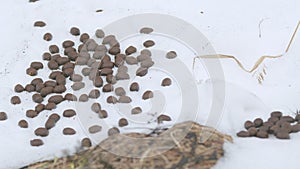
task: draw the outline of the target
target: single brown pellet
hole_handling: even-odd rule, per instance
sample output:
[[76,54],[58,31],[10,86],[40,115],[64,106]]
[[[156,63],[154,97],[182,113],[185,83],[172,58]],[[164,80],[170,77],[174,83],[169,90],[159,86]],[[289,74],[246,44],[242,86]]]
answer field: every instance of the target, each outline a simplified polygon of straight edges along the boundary
[[148,90],[149,91],[144,92],[143,96],[142,97],[143,100],[147,100],[148,99],[153,98],[154,94],[153,96],[153,92]]
[[153,29],[149,27],[144,27],[140,29],[140,33],[145,34],[149,34],[153,32]]
[[76,115],[76,114],[75,110],[71,109],[68,109],[64,111],[63,114],[64,117],[72,117]]
[[142,111],[141,107],[135,107],[131,110],[131,114],[138,114],[142,113]]
[[54,87],[58,84],[54,81],[50,80],[46,81],[45,80],[44,85],[47,87]]
[[52,110],[56,108],[56,104],[54,103],[47,103],[45,106],[45,110]]
[[93,103],[91,107],[91,110],[96,113],[99,113],[101,111],[101,107],[100,103]]
[[77,101],[77,97],[74,95],[70,93],[67,93],[64,97],[65,100],[70,101]]
[[110,74],[113,74],[113,70],[110,68],[105,68],[101,70],[100,73],[101,76],[106,76]]
[[18,122],[18,126],[22,128],[28,128],[28,122],[25,120],[21,120]]
[[69,40],[65,40],[62,44],[63,48],[73,47],[75,44],[73,41]]
[[118,128],[114,127],[112,129],[111,127],[108,131],[108,136],[112,136],[113,135],[121,133],[120,132]]
[[170,51],[166,54],[166,58],[171,59],[173,59],[177,57],[177,53],[174,51]]
[[136,58],[132,56],[127,56],[125,60],[128,65],[133,65],[138,64],[137,58]]
[[106,101],[108,102],[106,103],[112,104],[116,104],[118,100],[117,98],[113,96],[108,96],[110,97],[107,97]]
[[62,102],[63,100],[64,102],[64,99],[62,95],[55,95],[51,96],[48,100],[48,102],[54,102],[52,103],[58,104]]
[[150,58],[149,58],[147,59],[146,59],[142,61],[141,62],[140,66],[144,68],[149,68],[153,66],[154,65],[154,61]]
[[166,87],[164,86],[169,86],[173,83],[172,82],[170,78],[166,78],[162,80],[161,85],[161,86]]
[[82,147],[87,148],[91,147],[92,145],[91,140],[88,138],[84,138],[83,140],[82,138],[81,145]]
[[152,40],[148,40],[143,43],[144,47],[148,48],[154,46],[155,44],[156,43]]
[[41,146],[44,144],[42,140],[40,139],[32,139],[34,140],[30,140],[30,142],[31,146],[32,146],[36,147]]
[[255,127],[259,127],[263,125],[263,120],[260,118],[258,118],[254,120],[254,125]]
[[35,90],[35,86],[31,84],[27,84],[25,87],[25,91],[30,92],[36,91]]
[[143,49],[140,53],[141,55],[145,55],[152,56],[152,54],[150,50],[148,49]]
[[31,84],[35,86],[40,83],[43,83],[43,80],[40,78],[35,78],[31,81],[30,85]]
[[43,102],[44,99],[43,98],[41,95],[42,94],[37,93],[33,95],[32,94],[32,99],[35,103],[39,103]]
[[56,45],[50,45],[49,48],[49,52],[52,54],[59,53],[59,47]]
[[138,76],[142,77],[146,75],[148,73],[148,69],[146,68],[145,68],[142,67],[138,68],[136,72],[136,76]]
[[133,46],[129,46],[125,51],[126,56],[127,55],[130,55],[136,52],[138,50]]
[[95,89],[91,90],[89,94],[89,98],[96,99],[100,97],[100,91],[98,89]]
[[91,37],[86,33],[83,33],[80,37],[80,41],[84,43]]
[[80,101],[78,102],[87,102],[89,98],[87,94],[84,94],[80,95],[78,100]]
[[45,52],[44,54],[43,52],[42,59],[45,60],[49,61],[51,58],[51,54],[47,52]]
[[280,119],[280,120],[292,123],[296,120],[292,117],[290,116],[282,116]]
[[90,74],[91,70],[90,68],[86,67],[84,68],[83,68],[81,72],[83,76],[88,76]]
[[254,126],[253,122],[252,122],[248,120],[248,122],[247,120],[244,124],[245,129],[247,129],[247,130],[252,127],[254,127]]
[[117,96],[121,96],[126,95],[126,92],[123,87],[118,87],[115,89],[115,93]]
[[20,93],[24,91],[25,89],[21,84],[17,84],[14,89],[14,90],[16,93]]
[[137,82],[133,82],[130,86],[130,91],[137,91],[135,92],[139,91],[139,84]]
[[94,86],[97,87],[102,87],[103,85],[103,81],[102,77],[98,76],[95,76],[94,80],[93,81]]
[[64,69],[63,72],[64,76],[67,77],[71,76],[74,72],[74,69],[72,68],[66,68],[68,69]]
[[72,86],[71,84],[71,88],[75,91],[77,91],[85,87],[85,83],[81,82],[74,82]]
[[45,137],[49,135],[49,131],[45,128],[44,127],[41,127],[37,128],[34,132],[36,136],[38,136]]
[[47,41],[51,41],[53,37],[51,33],[45,33],[43,37],[44,40]]
[[100,110],[100,112],[98,112],[99,117],[100,119],[107,118],[108,114],[106,110]]
[[37,70],[33,68],[29,68],[27,69],[26,70],[26,74],[30,75],[31,76],[36,76],[37,74]]
[[26,113],[26,117],[33,118],[37,116],[38,114],[36,111],[32,110],[27,110]]
[[112,84],[105,84],[102,89],[103,92],[110,92],[114,90],[114,88]]
[[63,129],[63,134],[66,135],[72,135],[76,134],[76,131],[72,128],[68,127]]
[[89,127],[88,131],[89,129],[89,133],[94,134],[100,132],[102,129],[102,127],[98,125],[94,125],[90,127]]
[[[65,64],[71,61],[70,60],[68,57],[60,57],[56,59],[57,64],[60,66]],[[64,67],[64,69],[65,69],[65,68]]]
[[51,70],[55,70],[59,68],[59,66],[57,62],[53,60],[50,60],[47,65],[49,66],[47,67]]
[[46,23],[43,21],[36,21],[34,24],[35,27],[42,27],[46,26]]
[[35,111],[38,113],[42,112],[45,108],[45,105],[43,104],[39,104],[35,106]]
[[41,89],[40,93],[42,97],[45,97],[53,92],[54,88],[50,86],[49,87],[45,87]]
[[267,132],[265,131],[258,131],[256,135],[258,138],[268,138],[269,137]]
[[132,102],[132,99],[128,96],[123,96],[125,95],[121,96],[120,96],[118,100],[119,103],[128,103]]
[[8,118],[6,113],[4,112],[0,112],[0,121],[4,121],[8,119],[6,118]]
[[36,69],[37,70],[45,68],[44,67],[42,63],[40,62],[32,62],[30,65],[30,67]]
[[120,53],[121,51],[119,47],[114,47],[116,46],[112,47],[111,47],[108,52],[108,53],[112,55],[116,55]]
[[119,127],[123,127],[128,125],[128,123],[127,119],[123,118],[121,118],[118,123]]
[[60,120],[60,116],[58,114],[54,113],[55,114],[52,114],[48,117],[55,120],[55,122],[58,122]]
[[52,128],[56,125],[56,123],[55,119],[51,118],[50,118],[46,121],[45,126],[45,128],[48,130]]
[[13,96],[12,98],[11,96],[11,104],[16,105],[16,104],[20,104],[21,103],[21,99],[17,96]]
[[79,36],[80,34],[80,29],[76,27],[72,27],[70,30],[70,33],[75,36]]
[[164,114],[160,115],[157,117],[157,121],[158,123],[162,123],[164,121],[171,121],[171,117],[170,117],[166,115],[162,115]]
[[271,113],[271,117],[275,117],[280,118],[282,116],[282,112],[278,111],[275,111]]
[[257,132],[257,129],[254,127],[252,127],[248,129],[248,131],[250,135],[251,136],[255,136]]
[[58,85],[54,87],[53,92],[55,93],[59,93],[59,94],[63,93],[67,90],[65,85],[61,84],[62,85]]
[[237,136],[240,137],[250,137],[250,135],[248,131],[241,131],[237,133]]
[[101,29],[97,29],[95,33],[95,36],[98,38],[103,38],[105,35],[104,31]]

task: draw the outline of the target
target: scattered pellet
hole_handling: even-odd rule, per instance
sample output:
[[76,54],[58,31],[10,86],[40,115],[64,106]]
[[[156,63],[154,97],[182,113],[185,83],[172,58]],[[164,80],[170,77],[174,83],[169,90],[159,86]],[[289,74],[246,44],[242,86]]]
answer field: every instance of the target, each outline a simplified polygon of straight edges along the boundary
[[108,83],[109,84],[105,84],[102,89],[103,92],[110,92],[114,90],[114,88],[112,84]]
[[81,140],[81,146],[85,148],[88,148],[92,146],[91,140],[89,138],[85,138]]
[[21,103],[21,99],[17,96],[13,96],[12,98],[11,96],[11,104],[16,105],[16,104],[20,104]]
[[123,87],[118,87],[115,89],[115,93],[117,96],[121,96],[126,95],[126,92]]
[[107,103],[111,104],[115,104],[119,101],[118,100],[117,98],[113,96],[108,96],[110,97],[107,97],[106,102],[107,100]]
[[77,91],[85,87],[85,83],[83,82],[74,82],[71,86],[71,88],[75,91]]
[[55,114],[52,114],[48,117],[55,120],[55,122],[58,122],[60,120],[60,116],[58,114],[54,113]]
[[35,106],[35,111],[38,113],[42,112],[45,108],[45,105],[43,104],[39,104]]
[[250,135],[251,136],[255,136],[257,132],[257,129],[254,127],[252,127],[248,129],[248,131]]
[[94,125],[90,127],[89,127],[88,131],[89,129],[89,133],[94,134],[100,132],[102,129],[102,127],[98,125]]
[[48,119],[45,124],[45,128],[48,130],[49,130],[55,126],[56,124],[56,123],[55,119],[51,118],[48,118]]
[[136,76],[138,76],[142,77],[146,75],[148,73],[148,69],[146,68],[145,68],[142,67],[138,68],[136,72]]
[[153,29],[149,27],[144,27],[140,29],[140,33],[145,34],[149,34],[153,32]]
[[166,78],[162,80],[161,85],[161,86],[166,87],[164,86],[169,86],[173,83],[172,82],[170,78]]
[[51,41],[53,37],[51,33],[45,33],[43,37],[44,40],[47,41]]
[[30,92],[36,91],[35,90],[35,86],[31,84],[27,84],[25,87],[25,91]]
[[128,123],[127,119],[123,118],[121,118],[118,123],[119,127],[123,127],[128,125]]
[[128,65],[133,65],[138,64],[138,62],[136,58],[132,56],[127,56],[125,60]]
[[33,118],[37,116],[38,114],[36,111],[32,110],[27,110],[26,113],[26,117]]
[[32,139],[34,140],[30,140],[30,142],[31,146],[32,146],[36,147],[41,146],[44,144],[42,140],[40,139]]
[[148,99],[153,98],[153,92],[148,90],[149,91],[144,92],[143,96],[142,97],[143,100],[147,100]]
[[30,65],[30,67],[36,69],[37,70],[45,68],[44,67],[42,63],[40,62],[32,62]]
[[48,102],[54,102],[52,103],[58,104],[62,102],[63,100],[64,102],[64,99],[62,95],[55,95],[51,96],[48,100]]
[[108,136],[112,136],[113,135],[121,133],[120,132],[118,128],[117,127],[113,127],[109,129],[108,132]]
[[259,127],[263,125],[263,120],[260,118],[256,118],[253,123],[254,123],[255,128],[256,127]]
[[111,84],[115,84],[117,82],[116,77],[111,74],[110,74],[106,76],[106,82]]
[[54,103],[47,103],[45,106],[45,110],[52,110],[56,108],[56,104]]
[[237,133],[237,136],[240,137],[250,137],[250,135],[248,131],[241,131]]
[[103,81],[102,77],[98,76],[95,76],[94,80],[93,81],[94,86],[97,87],[102,87],[103,85]]
[[162,123],[164,121],[171,121],[171,117],[170,117],[166,115],[162,115],[164,114],[160,115],[157,117],[157,121],[158,123]]
[[101,29],[97,29],[95,33],[95,36],[98,38],[103,38],[105,35],[104,31]]
[[173,59],[177,57],[177,53],[174,51],[170,51],[166,54],[166,58],[171,59]]
[[80,96],[78,100],[80,101],[78,102],[87,102],[89,98],[87,94],[83,94],[81,95]]
[[65,100],[70,101],[77,101],[77,97],[74,95],[70,93],[67,93],[64,97]]
[[108,114],[106,110],[100,110],[100,112],[98,112],[98,115],[100,119],[107,118]]
[[53,92],[54,88],[50,86],[49,87],[45,87],[41,89],[40,93],[42,97],[45,97]]
[[137,82],[133,82],[130,86],[130,91],[137,91],[135,92],[139,91],[139,84]]
[[80,34],[80,29],[76,27],[72,27],[70,30],[70,33],[75,36],[79,36]]
[[128,96],[122,95],[124,96],[120,96],[118,100],[119,103],[128,103],[132,102],[132,99]]
[[49,135],[49,131],[45,128],[44,127],[41,127],[37,128],[34,132],[36,136],[38,136],[45,137]]
[[140,66],[144,68],[149,68],[153,66],[154,65],[154,61],[150,58],[149,58],[147,59],[146,59],[142,61],[141,62]]
[[8,120],[6,119],[8,118],[6,113],[4,112],[0,112],[0,121]]
[[265,131],[258,131],[256,135],[258,138],[268,138],[269,137],[267,132]]
[[35,27],[42,27],[46,26],[46,23],[43,21],[36,21],[34,24]]
[[63,114],[64,117],[72,117],[76,115],[76,114],[75,110],[71,109],[68,109],[64,111]]
[[131,114],[138,114],[142,113],[142,111],[141,107],[135,107],[131,110]]
[[31,76],[36,76],[37,74],[37,70],[33,68],[29,67],[31,68],[26,69],[26,74],[27,74]]
[[53,92],[55,93],[59,93],[60,94],[66,91],[67,90],[65,85],[61,85],[63,84],[59,85],[58,85],[54,87]]
[[49,48],[49,52],[52,54],[59,53],[59,47],[56,45],[50,45]]
[[47,52],[45,52],[44,54],[43,52],[42,59],[45,60],[49,61],[51,58],[51,54]]
[[271,117],[274,117],[281,118],[282,114],[283,113],[279,111],[275,111],[271,113]]
[[33,95],[32,94],[32,99],[35,103],[39,103],[43,102],[44,99],[43,98],[41,95],[42,94],[37,93]]
[[90,97],[88,98],[95,99],[96,99],[100,97],[100,91],[98,89],[95,89],[91,90],[88,96]]
[[83,33],[80,37],[80,41],[84,43],[91,37],[86,33]]
[[101,111],[101,107],[100,103],[93,103],[91,107],[91,110],[96,113],[99,113]]
[[16,93],[20,93],[24,91],[25,89],[21,84],[17,84],[14,89],[14,90]]
[[148,48],[154,46],[155,44],[156,43],[152,40],[148,40],[143,43],[144,47]]
[[72,128],[68,127],[63,129],[63,134],[66,135],[72,135],[76,134],[76,131]]
[[138,50],[133,46],[129,46],[125,51],[126,56],[127,55],[130,55],[136,52]]
[[27,121],[23,119],[24,120],[20,120],[18,123],[18,126],[22,128],[28,128],[28,122]]

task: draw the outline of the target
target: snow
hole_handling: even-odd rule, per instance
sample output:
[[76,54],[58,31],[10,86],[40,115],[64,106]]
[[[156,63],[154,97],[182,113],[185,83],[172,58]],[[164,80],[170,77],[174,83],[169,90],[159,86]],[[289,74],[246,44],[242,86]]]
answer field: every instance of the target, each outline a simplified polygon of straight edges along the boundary
[[[261,55],[277,55],[283,53],[299,20],[299,1],[295,0],[240,1],[230,0],[221,1],[213,0],[209,1],[199,0],[182,1],[178,0],[169,0],[161,1],[157,0],[147,1],[143,0],[137,1],[132,0],[120,1],[116,0],[104,1],[89,0],[85,1],[42,0],[35,3],[27,3],[29,1],[11,0],[3,1],[0,7],[1,15],[0,19],[2,32],[0,44],[1,48],[0,77],[0,111],[8,112],[8,120],[0,123],[0,169],[17,168],[38,161],[71,154],[77,151],[81,139],[89,135],[84,127],[98,122],[93,115],[85,116],[81,113],[75,118],[61,120],[55,128],[51,129],[49,137],[43,138],[45,145],[37,148],[29,146],[29,140],[35,138],[33,131],[36,127],[43,125],[50,111],[42,114],[34,119],[29,119],[29,129],[20,129],[17,125],[18,121],[25,117],[25,111],[33,107],[30,94],[26,93],[18,94],[22,98],[22,105],[12,106],[9,98],[14,95],[13,88],[16,83],[27,84],[33,79],[24,73],[31,61],[41,60],[41,55],[52,44],[59,44],[66,39],[78,41],[78,37],[72,37],[69,33],[70,26],[78,26],[82,32],[94,33],[97,28],[102,28],[124,17],[146,13],[154,13],[170,15],[181,19],[195,27],[207,38],[217,53],[232,55],[236,56],[247,69],[251,68]],[[238,138],[234,135],[243,128],[243,122],[261,116],[265,121],[271,111],[276,110],[282,110],[285,114],[290,115],[299,108],[300,88],[297,72],[299,72],[299,48],[300,40],[298,32],[290,49],[282,58],[274,59],[266,59],[264,63],[267,73],[263,84],[258,84],[256,78],[240,69],[234,61],[226,59],[220,60],[225,78],[225,102],[219,119],[213,119],[212,125],[222,132],[233,136],[235,143],[225,143],[225,157],[220,160],[214,168],[223,169],[255,168],[260,169],[271,168],[275,169],[279,168],[298,169],[299,144],[300,134],[291,134],[291,140],[279,140],[273,137],[268,139],[246,138]],[[214,97],[213,85],[222,85],[222,81],[211,81],[204,71],[198,74],[202,81],[197,86],[199,98],[199,115],[196,120],[201,123],[205,123],[209,115],[213,99],[223,99]],[[184,55],[190,59],[183,62],[187,65],[186,70],[192,71],[189,66],[194,52],[187,47],[176,42],[176,37],[165,37],[160,34],[154,34],[156,43],[164,50],[176,49],[180,56]],[[187,90],[180,89],[180,80],[177,79],[175,85],[170,88],[161,90],[165,95],[165,101],[171,102],[169,98],[180,98]],[[141,36],[123,37],[124,46],[142,41],[153,36]],[[173,99],[173,106],[167,105],[164,110],[172,110],[174,118],[178,117],[178,121],[185,119],[177,116],[180,100]],[[81,108],[83,104],[63,103],[54,112],[60,113],[67,108]],[[170,76],[175,79],[172,74],[160,69],[152,69],[157,76],[152,77],[158,80],[165,76]],[[74,127],[78,133],[73,136],[65,136],[61,134],[64,127]],[[45,42],[41,37],[48,31],[53,34],[53,41]],[[47,26],[43,28],[33,27],[33,23],[38,20],[46,21]],[[92,135],[94,143],[106,137],[105,132],[97,137]],[[150,88],[160,90],[160,85],[143,85],[145,90]],[[115,125],[114,115],[106,120],[107,124]],[[138,126],[148,126],[143,123],[151,116],[145,116]],[[128,29],[138,27],[138,23],[128,23]],[[39,71],[39,75],[46,78],[48,70]],[[150,111],[151,103],[142,103]],[[261,37],[259,37],[259,25],[261,21]],[[102,13],[95,13],[99,9],[104,9]],[[106,108],[114,112],[114,106]],[[196,87],[192,83],[186,87]],[[101,96],[100,100],[104,101],[105,97]],[[147,84],[147,80],[144,79],[143,84]],[[186,118],[193,118],[193,114]],[[117,28],[122,34],[122,29]],[[158,27],[153,29],[158,32]],[[183,35],[179,31],[178,36]],[[125,128],[122,132],[128,132]],[[157,56],[163,54],[158,52]],[[142,131],[150,131],[146,129]]]

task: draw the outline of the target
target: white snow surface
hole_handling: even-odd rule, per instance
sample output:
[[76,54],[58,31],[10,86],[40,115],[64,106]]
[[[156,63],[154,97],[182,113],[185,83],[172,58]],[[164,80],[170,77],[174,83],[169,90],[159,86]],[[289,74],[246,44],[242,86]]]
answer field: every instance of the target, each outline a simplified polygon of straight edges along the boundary
[[[283,53],[294,30],[300,18],[299,1],[295,0],[238,1],[232,0],[219,1],[215,0],[192,0],[188,1],[172,0],[154,0],[150,1],[142,0],[137,1],[131,0],[112,0],[108,1],[100,0],[41,0],[31,4],[26,0],[2,1],[0,8],[1,33],[0,74],[0,111],[6,111],[9,119],[0,123],[0,169],[18,168],[39,161],[72,154],[78,150],[81,139],[88,135],[77,117],[61,120],[55,128],[51,129],[49,136],[43,139],[45,145],[38,147],[31,147],[29,143],[30,139],[38,138],[33,133],[35,128],[43,125],[48,115],[54,112],[61,114],[65,108],[74,108],[74,104],[65,102],[53,111],[44,112],[34,119],[28,119],[29,129],[22,129],[18,127],[18,120],[25,118],[25,111],[34,107],[30,93],[15,94],[13,88],[18,83],[25,84],[30,82],[33,78],[26,75],[25,71],[32,61],[40,61],[43,52],[47,51],[49,44],[60,44],[66,39],[78,40],[78,37],[72,37],[69,33],[70,26],[78,26],[82,32],[93,34],[95,30],[124,17],[144,13],[155,13],[171,15],[184,20],[195,27],[207,37],[217,53],[235,55],[249,70],[261,55],[277,55]],[[289,52],[279,59],[268,59],[264,62],[267,72],[265,79],[262,85],[251,75],[241,70],[233,60],[221,59],[226,85],[226,100],[220,121],[216,127],[219,131],[231,135],[235,143],[225,143],[225,155],[213,169],[264,169],[268,168],[277,169],[299,169],[300,143],[300,134],[292,134],[290,140],[279,140],[273,137],[268,139],[246,138],[236,138],[236,133],[243,129],[244,121],[262,117],[265,121],[272,110],[281,110],[287,115],[292,115],[300,106],[300,81],[298,76],[300,60],[298,55],[300,54],[300,36],[298,32],[292,44]],[[209,88],[212,82],[208,79],[204,79],[199,88],[204,98],[211,99]],[[78,132],[73,136],[65,136],[61,134],[64,127],[73,127]],[[23,104],[15,106],[10,104],[10,96],[19,95]],[[38,20],[46,21],[47,26],[43,28],[33,27],[33,23]],[[45,32],[52,32],[53,40],[49,42],[45,42],[42,38]],[[205,116],[207,112],[199,112],[198,122],[205,123]],[[48,69],[39,70],[39,76],[46,78]],[[259,22],[264,19],[261,25],[261,37],[259,37]],[[176,52],[185,52],[185,48],[176,48]],[[167,91],[174,97],[178,94]],[[95,13],[99,9],[103,9],[103,12]]]

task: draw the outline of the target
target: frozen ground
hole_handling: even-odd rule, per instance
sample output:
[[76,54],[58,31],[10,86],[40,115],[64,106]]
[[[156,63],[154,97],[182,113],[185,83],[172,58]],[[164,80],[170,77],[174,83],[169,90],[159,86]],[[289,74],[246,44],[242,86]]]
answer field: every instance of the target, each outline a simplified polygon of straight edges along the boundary
[[[103,27],[123,17],[143,13],[156,13],[172,15],[182,19],[192,24],[208,38],[217,53],[235,55],[248,68],[252,67],[259,57],[263,55],[275,55],[283,53],[297,23],[300,19],[299,2],[295,0],[256,1],[254,0],[245,2],[232,0],[220,1],[213,0],[209,1],[197,0],[189,1],[169,0],[135,1],[131,0],[121,1],[114,0],[108,1],[98,1],[94,0],[82,1],[43,0],[35,3],[29,3],[25,0],[3,1],[0,7],[1,15],[0,20],[1,24],[0,85],[0,110],[8,113],[8,120],[0,123],[0,169],[17,168],[38,161],[75,152],[81,138],[85,137],[86,132],[77,118],[65,120],[53,129],[48,137],[44,139],[45,145],[38,148],[29,147],[29,140],[35,137],[33,133],[34,128],[43,124],[48,112],[34,120],[29,120],[30,128],[22,131],[16,124],[24,115],[24,111],[34,106],[30,101],[29,94],[23,93],[19,96],[24,98],[22,106],[11,106],[8,99],[14,95],[13,86],[18,83],[29,83],[31,78],[25,75],[25,70],[33,60],[40,60],[43,52],[47,50],[48,46],[53,43],[60,44],[64,39],[72,38],[67,31],[72,26],[77,26],[84,32],[93,33],[96,28]],[[226,156],[213,168],[220,169],[263,169],[268,168],[279,169],[283,168],[298,169],[299,144],[300,134],[291,135],[292,140],[284,141],[273,138],[263,140],[254,138],[242,139],[235,137],[235,133],[242,129],[243,122],[248,119],[253,119],[259,116],[266,119],[271,110],[282,110],[287,114],[292,115],[292,111],[299,109],[300,87],[298,76],[300,60],[298,56],[300,52],[299,48],[300,38],[297,34],[289,52],[279,59],[267,60],[264,63],[268,72],[262,85],[258,84],[256,79],[250,74],[244,72],[231,60],[221,60],[226,82],[226,102],[222,118],[217,128],[221,131],[234,137],[234,144],[225,144]],[[71,126],[77,130],[77,134],[73,136],[62,136],[61,129],[66,126]],[[212,85],[208,79],[201,84],[203,98],[210,97],[209,90],[204,90]],[[54,39],[50,42],[42,41],[42,35],[49,30],[54,35]],[[44,20],[48,25],[44,28],[34,28],[33,23],[37,20]],[[63,108],[73,107],[75,105],[64,103]],[[96,13],[96,9],[103,9],[103,13]],[[259,38],[259,24],[261,20],[261,34]],[[60,107],[54,112],[60,112],[64,109]],[[202,118],[197,119],[202,122]]]

